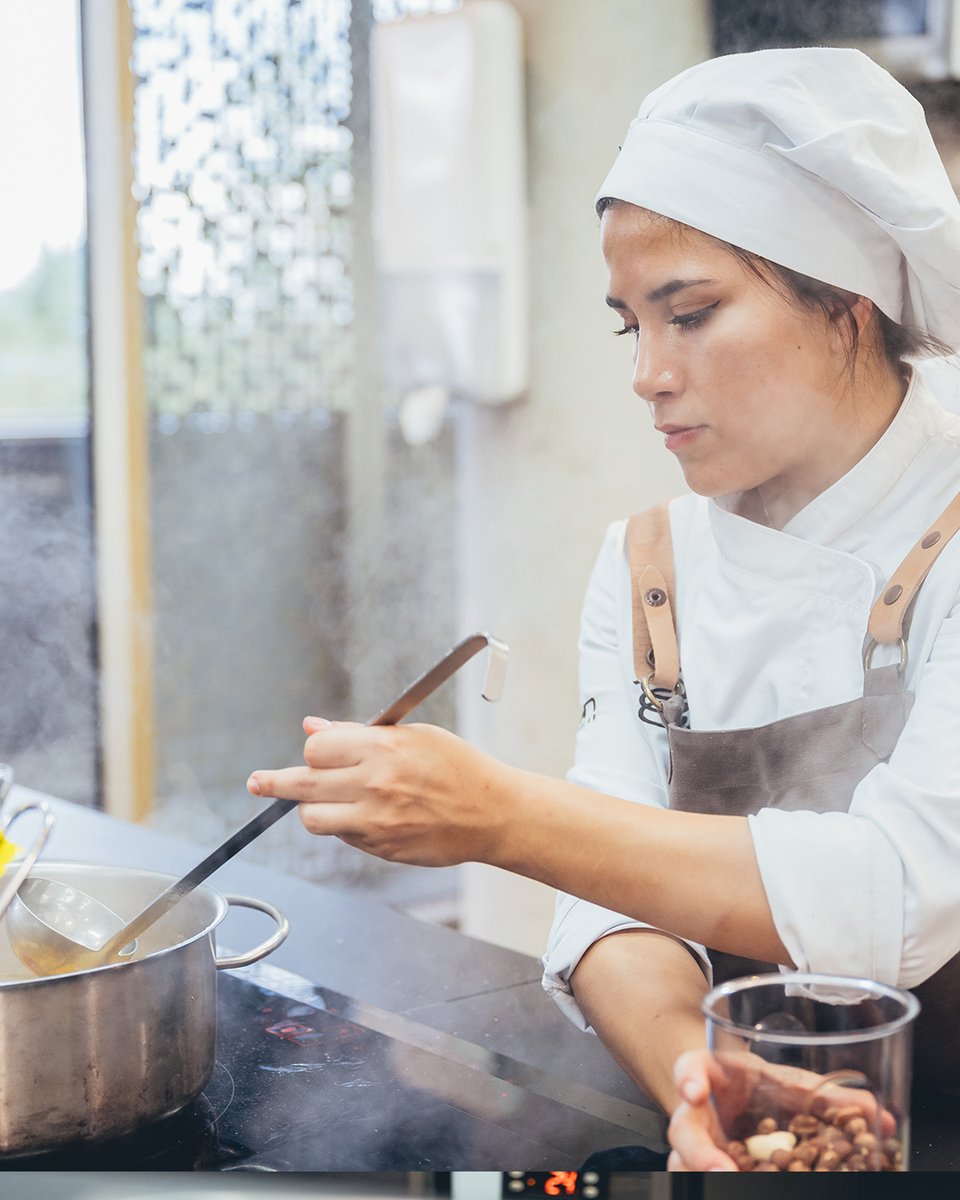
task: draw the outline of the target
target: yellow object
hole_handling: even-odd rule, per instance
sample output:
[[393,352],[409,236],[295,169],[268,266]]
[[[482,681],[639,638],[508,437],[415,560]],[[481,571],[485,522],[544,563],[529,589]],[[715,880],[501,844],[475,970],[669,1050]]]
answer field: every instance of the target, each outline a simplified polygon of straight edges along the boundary
[[22,852],[22,848],[9,840],[0,833],[0,871],[4,868],[12,861],[14,857]]

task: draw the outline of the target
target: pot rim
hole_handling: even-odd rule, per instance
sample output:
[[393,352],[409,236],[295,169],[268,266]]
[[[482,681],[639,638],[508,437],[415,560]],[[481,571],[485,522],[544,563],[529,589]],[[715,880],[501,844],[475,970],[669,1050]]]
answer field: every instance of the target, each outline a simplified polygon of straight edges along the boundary
[[[229,908],[228,900],[218,891],[204,882],[193,889],[199,893],[207,893],[215,902],[216,912],[212,919],[199,931],[171,945],[162,947],[128,961],[119,961],[57,974],[27,978],[0,979],[0,991],[12,988],[27,988],[54,984],[60,980],[82,976],[98,975],[103,972],[134,968],[139,965],[152,962],[210,936],[226,915]],[[81,873],[119,874],[157,880],[159,894],[168,886],[180,879],[181,875],[155,871],[151,869],[110,864],[93,863],[86,860],[44,860],[38,863],[29,875],[42,878],[47,869],[67,868],[80,869]]]

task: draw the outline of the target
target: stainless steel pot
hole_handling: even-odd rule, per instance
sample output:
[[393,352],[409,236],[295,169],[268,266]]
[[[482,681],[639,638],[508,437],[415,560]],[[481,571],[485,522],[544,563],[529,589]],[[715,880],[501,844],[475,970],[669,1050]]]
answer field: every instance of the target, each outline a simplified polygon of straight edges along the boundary
[[[30,977],[11,949],[5,933],[0,934],[0,1155],[34,1154],[77,1142],[94,1142],[122,1135],[178,1111],[203,1091],[216,1063],[217,970],[250,965],[279,946],[289,931],[288,921],[274,906],[257,899],[223,895],[202,885],[145,933],[135,959],[70,974],[40,978]],[[35,873],[78,886],[102,901],[123,917],[131,918],[177,877],[142,870],[75,863],[44,863]],[[218,957],[214,931],[232,905],[260,910],[272,918],[277,927],[268,939],[243,955]]]

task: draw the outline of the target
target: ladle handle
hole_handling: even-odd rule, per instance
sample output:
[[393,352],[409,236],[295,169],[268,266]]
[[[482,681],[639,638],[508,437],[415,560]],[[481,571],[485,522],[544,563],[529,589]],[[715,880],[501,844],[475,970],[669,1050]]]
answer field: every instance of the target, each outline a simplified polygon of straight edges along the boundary
[[[188,873],[159,896],[105,945],[101,953],[105,961],[110,959],[159,919],[185,895],[195,888],[264,831],[297,806],[297,801],[278,799],[250,820]],[[508,649],[505,643],[484,632],[477,632],[457,644],[432,667],[412,683],[386,708],[365,723],[369,725],[395,725],[485,647],[491,650],[482,693],[486,700],[499,700],[504,680]]]
[[508,649],[505,643],[484,632],[478,632],[466,638],[455,646],[432,667],[406,688],[404,692],[386,708],[366,722],[367,726],[382,725],[392,725],[399,722],[480,651],[489,646],[491,652],[487,667],[482,693],[484,699],[493,702],[499,700],[504,681]]
[[276,800],[267,808],[259,813],[183,877],[162,893],[103,946],[101,954],[105,960],[109,960],[158,920],[184,896],[194,889],[254,839],[296,806],[296,801]]

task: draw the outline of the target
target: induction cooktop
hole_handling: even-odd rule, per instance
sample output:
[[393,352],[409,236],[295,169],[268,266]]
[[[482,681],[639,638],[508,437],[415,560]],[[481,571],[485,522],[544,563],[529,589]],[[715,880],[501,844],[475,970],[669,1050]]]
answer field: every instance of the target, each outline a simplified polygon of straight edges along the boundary
[[575,1170],[594,1152],[631,1143],[659,1147],[659,1124],[648,1110],[485,1049],[412,1020],[353,1000],[270,965],[261,964],[219,976],[217,1061],[211,1080],[201,1095],[180,1112],[128,1136],[100,1144],[58,1149],[45,1155],[0,1159],[0,1169],[24,1171],[152,1171],[165,1170],[302,1172],[365,1171]]

